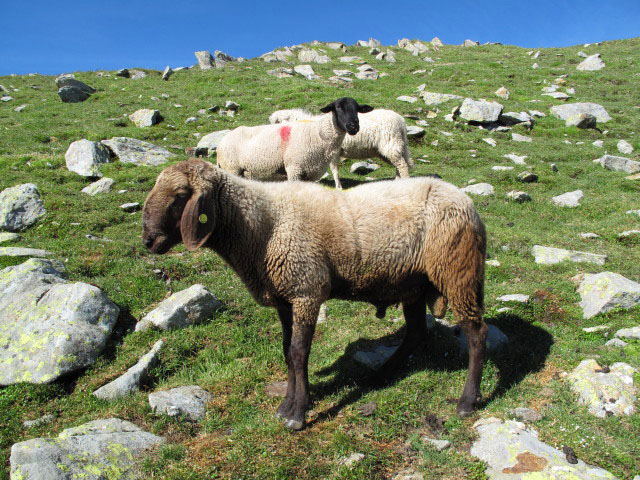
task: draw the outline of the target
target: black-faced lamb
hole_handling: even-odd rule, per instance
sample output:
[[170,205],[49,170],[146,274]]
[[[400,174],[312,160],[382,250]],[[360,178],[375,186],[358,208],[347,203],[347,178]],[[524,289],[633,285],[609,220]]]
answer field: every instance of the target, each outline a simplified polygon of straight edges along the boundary
[[[402,116],[390,110],[382,109],[377,109],[368,114],[360,116],[360,130],[357,135],[345,137],[341,147],[340,157],[352,159],[365,159],[376,157],[394,166],[396,170],[396,176],[400,178],[407,178],[414,165],[409,153],[406,123]],[[284,123],[292,123],[298,121],[313,121],[320,118],[302,109],[291,109],[289,110],[278,110],[270,115],[269,122],[273,124]],[[335,178],[337,174],[337,165],[330,165]]]
[[204,246],[213,249],[233,268],[259,304],[276,308],[283,328],[283,348],[288,371],[287,394],[276,412],[290,429],[302,429],[310,401],[307,368],[312,339],[320,305],[331,298],[365,301],[377,306],[379,316],[392,304],[402,303],[407,331],[402,343],[380,372],[384,376],[393,374],[417,344],[426,338],[425,313],[427,304],[439,316],[444,315],[448,302],[469,342],[469,368],[464,390],[456,408],[461,415],[471,413],[480,395],[480,382],[484,359],[487,327],[483,320],[483,296],[486,235],[484,226],[470,199],[455,186],[434,178],[413,178],[362,185],[343,192],[306,182],[263,183],[234,176],[200,159],[191,159],[164,169],[146,199],[143,210],[143,242],[151,252],[161,254],[182,241],[190,251]]
[[[359,105],[353,98],[343,97],[320,109],[324,114],[313,122],[299,122],[283,125],[265,125],[250,127],[238,127],[226,135],[217,147],[217,162],[219,167],[236,175],[261,180],[297,180],[318,181],[327,171],[329,166],[338,166],[340,149],[346,134],[353,135],[357,134],[360,128],[358,114],[370,112],[373,108],[367,105]],[[332,168],[336,188],[341,188],[337,170]]]

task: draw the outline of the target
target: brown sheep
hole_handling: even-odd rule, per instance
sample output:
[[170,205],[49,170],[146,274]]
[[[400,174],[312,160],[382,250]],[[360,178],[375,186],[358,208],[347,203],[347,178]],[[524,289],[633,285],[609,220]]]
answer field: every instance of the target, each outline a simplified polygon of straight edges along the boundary
[[382,369],[382,375],[393,374],[420,341],[426,338],[425,311],[428,304],[437,316],[443,316],[449,303],[469,343],[469,366],[467,380],[456,410],[463,415],[472,412],[480,395],[480,383],[485,353],[486,325],[483,320],[483,295],[486,240],[485,228],[470,199],[455,186],[433,178],[413,178],[367,184],[342,192],[305,182],[263,183],[234,176],[200,159],[191,159],[163,169],[145,202],[143,212],[143,242],[152,253],[164,253],[181,240],[189,250],[205,247],[213,249],[234,269],[259,304],[276,308],[283,327],[283,350],[288,369],[287,393],[277,412],[288,428],[302,429],[309,405],[308,362],[311,343],[320,306],[331,297],[370,302],[378,308],[378,314],[383,315],[387,306],[402,302],[406,325],[405,339]]

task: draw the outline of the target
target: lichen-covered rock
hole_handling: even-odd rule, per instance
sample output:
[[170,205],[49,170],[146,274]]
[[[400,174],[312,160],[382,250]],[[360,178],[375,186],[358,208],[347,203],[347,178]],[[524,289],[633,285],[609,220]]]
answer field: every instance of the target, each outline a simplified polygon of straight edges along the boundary
[[0,270],[0,386],[21,382],[38,383],[48,383],[65,374],[92,365],[102,351],[118,317],[119,308],[96,287],[81,282],[71,283],[64,279],[63,268],[52,261],[41,259],[31,259],[21,264]]
[[207,148],[210,156],[217,151],[217,147],[220,142],[225,135],[231,131],[228,129],[212,132],[202,137],[198,143],[196,148]]
[[576,263],[594,263],[603,266],[606,261],[607,257],[606,255],[596,254],[586,252],[574,251],[551,247],[547,247],[538,245],[534,245],[532,251],[535,258],[535,263],[548,265],[555,264],[565,261],[570,261]]
[[122,163],[132,163],[136,165],[144,165],[157,166],[165,163],[175,155],[165,149],[152,144],[148,142],[126,137],[114,137],[108,140],[104,140],[101,142],[112,150]]
[[157,308],[148,313],[136,326],[136,331],[145,330],[154,326],[162,330],[168,330],[183,327],[201,322],[211,317],[212,314],[223,306],[221,302],[207,289],[203,285],[195,284],[189,288],[173,294],[168,298],[160,303]]
[[163,438],[144,431],[130,422],[114,418],[92,421],[74,428],[66,429],[55,438],[37,438],[14,444],[10,450],[11,480],[64,480],[79,478],[86,480],[103,480],[107,479],[130,480],[138,478],[134,469],[135,457],[151,446],[165,442]]
[[567,377],[573,391],[579,395],[579,403],[587,406],[589,412],[598,417],[603,418],[609,415],[630,415],[635,412],[635,405],[637,389],[634,385],[633,376],[638,370],[625,363],[619,362],[612,365],[607,369],[603,369],[594,359],[586,359],[579,364]]
[[435,92],[422,92],[420,95],[423,99],[426,105],[435,106],[449,101],[462,99],[463,97],[457,95],[437,93]]
[[502,105],[496,102],[490,102],[482,100],[477,101],[470,98],[466,98],[460,108],[459,113],[460,117],[468,121],[484,123],[496,122],[503,109]]
[[213,398],[210,393],[198,386],[185,386],[163,391],[159,391],[149,394],[148,400],[153,411],[157,413],[164,413],[172,417],[183,416],[192,421],[197,421],[204,417],[206,404]]
[[213,58],[209,51],[198,51],[193,53],[196,57],[199,65],[202,70],[206,70],[214,68]]
[[100,169],[101,164],[108,163],[111,155],[107,147],[101,143],[83,139],[71,143],[65,154],[65,158],[67,169],[80,175],[86,177],[102,177]]
[[636,326],[634,327],[621,329],[615,332],[614,336],[618,338],[622,338],[640,340],[640,326]]
[[140,109],[129,115],[130,120],[138,127],[141,128],[148,127],[159,123],[161,117],[159,111],[155,109]]
[[0,247],[0,256],[6,256],[17,257],[26,256],[37,257],[48,256],[53,254],[52,252],[40,249],[27,248],[21,247]]
[[81,192],[89,195],[94,196],[100,193],[106,193],[110,191],[114,181],[112,178],[104,177],[99,180],[92,183],[81,190]]
[[567,126],[574,125],[577,117],[583,113],[593,115],[600,124],[611,120],[611,118],[603,106],[595,103],[573,103],[571,104],[557,105],[552,107],[551,111],[554,116],[565,121]]
[[609,272],[603,272],[596,274],[583,274],[578,277],[579,283],[577,291],[581,295],[581,300],[579,304],[583,310],[583,318],[590,318],[600,313],[605,313],[616,308],[621,308],[628,309],[640,305],[640,284],[615,273]]
[[615,171],[623,172],[632,174],[640,172],[640,162],[636,161],[623,157],[611,155],[605,155],[600,158],[600,164],[605,168],[610,170]]
[[44,207],[37,188],[34,184],[28,183],[8,188],[0,192],[0,230],[6,230],[14,232],[23,230],[33,225],[41,217],[47,212]]
[[0,243],[2,243],[19,240],[21,238],[18,234],[11,232],[0,232]]
[[600,468],[586,464],[581,459],[575,464],[571,464],[567,461],[565,453],[539,440],[537,431],[520,422],[512,421],[504,422],[498,419],[488,419],[473,426],[478,432],[479,437],[472,445],[470,454],[486,462],[488,466],[486,473],[490,480],[570,480],[617,480],[612,474]]
[[160,350],[164,344],[164,340],[158,340],[149,352],[144,355],[140,359],[136,364],[127,370],[124,374],[93,392],[93,395],[100,399],[111,400],[119,398],[130,394],[139,390],[142,383],[147,380],[150,370],[157,365],[159,360],[158,355]]

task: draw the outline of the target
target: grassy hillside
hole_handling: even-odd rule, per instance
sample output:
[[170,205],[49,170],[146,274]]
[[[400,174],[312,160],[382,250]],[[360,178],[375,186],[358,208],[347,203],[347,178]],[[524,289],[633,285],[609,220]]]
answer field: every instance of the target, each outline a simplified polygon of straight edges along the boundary
[[[640,368],[640,345],[632,343],[623,349],[605,347],[605,335],[584,333],[581,328],[606,323],[614,331],[639,324],[640,310],[616,311],[584,322],[571,278],[577,273],[611,271],[640,282],[640,245],[616,240],[621,231],[640,228],[640,218],[624,212],[640,208],[640,183],[592,162],[625,138],[640,152],[640,38],[587,47],[544,49],[534,61],[524,49],[510,46],[448,47],[428,53],[436,63],[427,63],[396,47],[397,64],[378,61],[365,48],[349,46],[346,54],[325,48],[333,63],[312,66],[322,80],[309,81],[301,77],[278,79],[265,72],[280,66],[257,59],[218,70],[177,72],[165,83],[157,70],[138,80],[115,77],[112,72],[75,72],[77,78],[99,90],[84,103],[66,105],[59,100],[53,77],[36,75],[0,77],[15,100],[0,104],[0,190],[21,183],[36,183],[48,214],[13,244],[50,250],[66,264],[70,279],[98,285],[122,309],[117,330],[103,356],[87,371],[50,385],[16,385],[0,389],[0,477],[7,476],[10,445],[33,437],[57,435],[63,429],[94,419],[118,416],[168,438],[168,443],[141,463],[146,478],[187,479],[222,478],[388,478],[409,467],[432,479],[484,478],[484,464],[469,455],[473,422],[482,416],[508,417],[508,410],[521,406],[537,408],[545,417],[536,424],[541,440],[559,447],[570,445],[582,461],[604,467],[622,479],[640,473],[640,415],[597,419],[585,411],[560,375],[588,357],[605,364],[623,361]],[[181,246],[164,256],[150,255],[141,243],[141,213],[124,213],[118,206],[126,202],[143,202],[162,167],[137,167],[116,162],[103,166],[102,173],[116,182],[111,193],[89,197],[79,191],[90,182],[65,168],[64,153],[72,141],[127,136],[149,141],[176,152],[175,161],[186,159],[183,148],[196,145],[198,136],[228,127],[263,124],[275,109],[301,107],[314,111],[341,96],[426,119],[429,109],[436,111],[424,138],[409,145],[417,164],[413,176],[435,173],[461,187],[472,179],[494,185],[495,196],[473,198],[488,231],[488,257],[500,261],[502,266],[486,268],[486,319],[509,336],[510,346],[489,358],[481,383],[486,402],[474,416],[460,420],[450,399],[460,395],[466,374],[466,360],[457,357],[454,343],[437,330],[390,386],[371,389],[362,381],[367,372],[352,359],[354,352],[389,342],[402,333],[401,310],[391,308],[383,320],[376,319],[370,304],[328,301],[328,321],[318,327],[309,362],[314,404],[307,429],[299,433],[287,432],[273,415],[280,400],[265,394],[266,384],[287,379],[276,312],[256,305],[234,273],[211,251],[188,252]],[[198,383],[214,395],[205,420],[195,425],[151,413],[145,391],[113,403],[96,400],[90,393],[131,366],[159,337],[167,340],[148,391]],[[529,133],[519,126],[511,131],[532,136],[532,143],[514,143],[509,132],[492,132],[443,120],[455,103],[434,107],[397,101],[398,95],[412,95],[423,82],[429,91],[498,100],[509,111],[538,110],[546,113]],[[134,323],[166,297],[195,283],[205,284],[228,308],[201,325],[173,332],[132,332]],[[600,127],[607,133],[565,126],[548,111],[561,101],[541,95],[543,87],[566,73],[567,88],[576,88],[571,101],[602,103],[613,119]],[[530,250],[534,244],[607,254],[605,267],[567,262],[553,266],[536,265]],[[358,55],[389,76],[337,86],[327,81],[333,69],[356,68],[337,61],[341,55]],[[125,116],[141,108],[158,108],[165,121],[151,128],[137,129]],[[578,209],[558,208],[550,202],[550,197],[580,188],[585,194]],[[597,72],[578,72],[579,52],[601,53],[607,67]],[[530,294],[533,301],[502,314],[497,296],[512,293]],[[196,113],[230,99],[242,105],[235,118]],[[420,442],[423,433],[451,440],[452,448],[440,453]],[[55,422],[26,431],[21,422],[52,412]],[[519,205],[506,199],[506,192],[524,189],[534,201]],[[338,466],[338,460],[357,451],[366,455],[353,469]],[[349,172],[349,160],[340,169],[346,187],[366,181]],[[520,184],[515,176],[526,169],[539,175],[538,183]],[[386,164],[369,176],[379,179],[393,178],[394,171]],[[376,413],[364,418],[357,407],[375,400]],[[528,156],[526,168],[502,157],[509,153]],[[503,85],[512,93],[509,100],[498,99],[493,92]],[[0,257],[0,269],[22,260]],[[514,165],[511,171],[492,171],[493,165]],[[583,240],[582,232],[598,233],[598,239]],[[152,270],[161,269],[170,282],[157,277]],[[489,136],[497,141],[495,148],[481,140]],[[88,241],[87,234],[113,241]],[[196,123],[184,123],[191,115],[199,117]],[[591,145],[603,139],[604,149]],[[13,108],[28,104],[20,113]]]

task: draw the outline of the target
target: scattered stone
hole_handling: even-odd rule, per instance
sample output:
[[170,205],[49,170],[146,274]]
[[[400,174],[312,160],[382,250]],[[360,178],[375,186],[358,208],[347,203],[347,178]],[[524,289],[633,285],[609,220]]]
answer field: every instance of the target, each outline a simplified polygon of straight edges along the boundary
[[132,212],[137,210],[140,208],[140,204],[137,202],[133,202],[131,203],[127,203],[120,205],[121,209],[127,212]]
[[429,444],[433,447],[438,451],[442,451],[450,447],[451,443],[447,440],[443,440],[430,438],[426,436],[422,436],[421,439],[423,443]]
[[424,101],[426,105],[436,106],[449,101],[462,99],[463,97],[457,95],[437,93],[433,92],[427,92],[423,91],[420,95]]
[[0,271],[0,327],[3,348],[0,348],[0,385],[8,385],[19,382],[40,383],[49,383],[61,376],[93,364],[104,348],[118,317],[119,308],[96,287],[82,282],[71,283],[64,279],[63,266],[56,262],[39,258],[32,258],[19,265],[8,267]]
[[510,410],[510,414],[516,418],[523,421],[528,422],[535,422],[540,420],[544,417],[536,410],[524,407],[519,407],[514,409]]
[[50,423],[55,419],[54,415],[48,414],[34,420],[27,420],[23,422],[23,427],[26,428],[33,428],[46,424]]
[[465,47],[474,47],[479,45],[479,42],[470,40],[471,39],[467,39],[463,42],[462,46]]
[[67,103],[79,103],[84,101],[88,99],[90,95],[79,88],[71,86],[67,86],[59,89],[58,94],[62,102]]
[[495,193],[493,186],[487,183],[478,183],[476,184],[470,185],[461,189],[464,192],[469,194],[483,196],[487,196],[491,195]]
[[638,371],[626,363],[618,362],[607,368],[602,368],[594,359],[585,359],[565,378],[570,382],[572,390],[579,395],[578,403],[586,405],[590,413],[600,418],[612,415],[618,416],[625,415],[630,415],[635,412],[636,390],[633,380],[633,375]]
[[130,78],[133,80],[138,80],[144,78],[146,78],[147,74],[143,71],[135,69],[131,69],[133,70],[130,70]]
[[29,104],[23,104],[19,106],[15,108],[14,107],[14,111],[19,113],[20,112],[24,110],[28,105]]
[[95,89],[80,81],[76,79],[73,74],[64,74],[57,77],[55,81],[57,88],[69,87],[73,87],[83,92],[89,96],[97,91]]
[[532,142],[532,138],[528,136],[521,135],[516,133],[512,133],[512,140],[518,142]]
[[470,454],[489,464],[486,473],[490,480],[495,480],[509,478],[517,479],[526,478],[537,478],[549,480],[562,480],[570,478],[574,480],[616,480],[612,474],[600,468],[586,464],[580,460],[574,465],[568,464],[565,453],[539,440],[537,431],[520,422],[495,420],[491,423],[477,426],[479,438],[472,444]]
[[183,416],[190,421],[197,422],[205,416],[205,409],[206,405],[213,397],[210,393],[198,386],[185,386],[163,391],[158,391],[150,393],[148,399],[151,409],[156,413],[164,413],[171,417],[176,417]]
[[213,58],[210,53],[211,52],[205,51],[199,51],[194,53],[197,59],[199,65],[202,70],[208,70],[214,68],[214,63]]
[[523,123],[526,124],[531,125],[535,122],[531,115],[526,112],[507,112],[505,113],[501,113],[498,120],[501,124],[510,126]]
[[207,148],[210,156],[217,151],[217,147],[220,142],[225,135],[231,131],[228,129],[212,132],[202,137],[197,144],[197,148]]
[[144,141],[126,137],[114,137],[100,142],[108,147],[119,159],[122,163],[132,163],[136,165],[144,165],[155,166],[162,165],[175,155],[165,149]]
[[293,68],[295,72],[309,80],[314,80],[320,78],[320,76],[316,75],[313,69],[310,65],[298,65]]
[[8,95],[2,95],[4,96],[0,97],[0,101],[5,102],[13,101],[14,99],[14,98]]
[[618,151],[624,154],[630,154],[634,151],[633,147],[630,143],[625,140],[619,140],[617,144],[617,147]]
[[157,124],[161,119],[159,111],[154,109],[140,109],[135,112],[129,116],[130,120],[139,128],[148,127]]
[[486,260],[485,264],[491,266],[496,267],[500,267],[501,265],[501,263],[499,261],[495,260]]
[[3,243],[13,241],[17,241],[21,239],[20,235],[17,234],[12,232],[0,232],[0,243]]
[[350,168],[350,172],[362,175],[365,175],[376,170],[380,168],[380,166],[376,164],[364,161],[362,162],[357,162],[352,164]]
[[234,57],[223,52],[218,50],[214,51],[214,63],[216,68],[223,68],[227,63],[241,61],[241,59]]
[[629,159],[624,157],[609,155],[605,155],[599,159],[602,166],[607,169],[632,174],[640,172],[640,162]]
[[162,74],[162,80],[167,81],[174,72],[171,68],[170,66],[166,66]]
[[331,61],[329,57],[325,55],[321,55],[317,50],[306,49],[302,50],[298,53],[298,61],[305,63],[310,63],[325,64]]
[[482,140],[493,147],[497,146],[497,142],[492,138],[483,138]]
[[117,70],[114,75],[120,77],[128,78],[130,77],[130,73],[128,69],[124,68],[124,69]]
[[614,337],[619,338],[623,338],[636,340],[640,340],[640,326],[635,326],[637,327],[626,328],[618,330],[614,335]]
[[508,198],[518,203],[523,203],[528,201],[532,201],[531,197],[528,193],[520,191],[511,191],[506,194],[507,198]]
[[162,302],[137,323],[135,330],[139,331],[154,327],[164,330],[168,330],[180,328],[199,323],[210,318],[215,311],[220,309],[223,305],[211,292],[202,285],[196,284],[189,288],[173,294],[168,298]]
[[593,115],[599,123],[604,123],[612,119],[602,105],[594,103],[573,103],[571,104],[567,104],[552,106],[551,111],[555,117],[565,121],[567,126],[575,125],[580,114],[584,113],[586,114]]
[[46,212],[36,186],[30,183],[26,183],[5,189],[0,194],[0,230],[12,231],[13,232],[24,230],[36,223]]
[[600,236],[594,233],[590,232],[586,233],[582,233],[580,234],[581,238],[586,239],[593,239],[600,238]]
[[414,126],[407,126],[407,137],[411,139],[412,138],[416,139],[419,138],[423,137],[426,133],[425,129],[420,127]]
[[600,70],[605,67],[605,63],[602,60],[600,54],[596,54],[589,56],[583,61],[577,65],[576,69],[580,71],[596,71]]
[[431,41],[430,43],[435,47],[443,47],[444,45],[441,40],[437,37],[434,37]]
[[564,194],[552,197],[552,201],[555,205],[563,207],[574,208],[580,206],[579,200],[585,195],[581,190],[575,190],[577,191],[568,192]]
[[132,393],[140,390],[141,384],[147,380],[151,369],[156,366],[159,361],[158,354],[164,343],[164,340],[158,340],[149,352],[144,355],[136,364],[127,370],[124,374],[93,392],[93,395],[100,399],[111,400],[126,396]]
[[625,177],[625,179],[630,180],[640,180],[640,173],[639,173],[637,174],[636,174]]
[[37,438],[14,444],[11,449],[11,478],[15,480],[21,479],[38,480],[64,480],[73,478],[96,479],[118,478],[124,480],[137,477],[136,458],[150,447],[164,442],[163,438],[144,431],[132,423],[115,418],[92,421],[76,427],[63,430],[57,438]]
[[609,331],[611,327],[608,325],[598,325],[598,326],[583,328],[582,330],[587,333],[597,333],[607,331]]
[[515,168],[512,166],[492,166],[492,170],[497,171],[511,171]]
[[550,265],[559,263],[563,261],[570,261],[576,263],[592,263],[600,265],[604,265],[607,259],[607,255],[594,254],[586,252],[574,251],[537,245],[534,245],[532,251],[535,258],[535,263],[539,264]]
[[365,458],[365,455],[361,453],[354,453],[349,456],[350,457],[345,457],[341,459],[338,463],[340,466],[344,466],[350,468],[351,468]]
[[53,255],[53,252],[48,251],[40,249],[27,248],[21,247],[0,247],[0,256],[17,257],[41,257]]
[[604,142],[601,140],[597,140],[593,142],[592,141],[592,145],[597,147],[602,148]]
[[540,66],[536,63],[535,62],[532,66],[532,69],[538,69],[539,67]]
[[397,100],[409,103],[414,103],[418,100],[417,99],[416,97],[403,95],[404,96],[401,96],[397,97]]
[[383,365],[388,358],[397,350],[398,346],[390,346],[380,345],[375,347],[373,351],[359,351],[354,354],[353,359],[357,362],[372,370],[376,370]]
[[364,63],[364,61],[361,57],[355,56],[344,56],[339,58],[340,61],[344,63]]
[[581,300],[579,304],[583,310],[583,318],[587,319],[601,313],[605,313],[616,308],[629,309],[634,307],[640,304],[640,284],[626,278],[621,275],[610,272],[602,272],[597,274],[585,274],[574,277],[579,284],[577,291],[581,295]]
[[65,158],[67,169],[80,175],[86,177],[102,177],[100,169],[101,164],[109,163],[111,155],[106,146],[100,143],[83,139],[71,143],[65,154]]
[[635,209],[637,210],[630,210],[626,211],[626,214],[630,214],[640,216],[640,209]]
[[617,235],[617,240],[621,242],[627,242],[631,243],[635,241],[639,241],[640,239],[640,230],[629,230],[621,233]]
[[497,121],[503,109],[502,105],[496,102],[489,102],[482,100],[477,101],[470,98],[465,98],[459,110],[460,117],[471,122],[488,123]]
[[544,93],[541,95],[545,96],[549,96],[555,99],[561,100],[565,100],[572,97],[566,93],[560,92],[551,92],[549,93]]
[[273,382],[265,387],[265,393],[270,397],[283,397],[286,395],[288,383],[287,381],[281,381],[277,382]]
[[507,158],[511,160],[515,163],[521,165],[525,165],[525,161],[527,157],[528,156],[519,156],[515,154],[511,153],[513,154],[507,154],[502,157]]
[[618,338],[613,338],[605,343],[605,346],[622,348],[628,345],[628,343]]
[[274,76],[278,78],[287,78],[295,76],[295,73],[293,69],[289,68],[281,67],[275,68],[277,69],[267,71],[267,74]]
[[517,175],[517,180],[523,183],[534,183],[538,181],[538,175],[535,174],[531,172],[525,171],[522,172]]
[[189,117],[185,120],[185,124],[194,123],[198,121],[197,117]]
[[507,302],[529,303],[530,296],[529,295],[519,294],[508,294],[497,298],[498,301]]
[[503,86],[502,85],[495,93],[496,95],[504,99],[509,99],[510,95],[510,92]]
[[581,51],[579,51],[577,55],[583,58],[587,58],[588,56],[587,54]]

